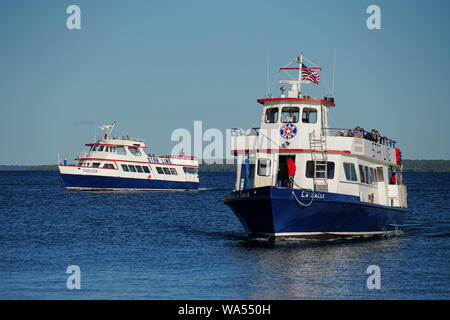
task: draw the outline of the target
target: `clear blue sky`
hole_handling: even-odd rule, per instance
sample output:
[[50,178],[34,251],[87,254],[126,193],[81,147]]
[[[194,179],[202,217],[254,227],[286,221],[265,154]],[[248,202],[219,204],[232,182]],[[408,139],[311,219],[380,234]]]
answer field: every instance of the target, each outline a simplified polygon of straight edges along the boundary
[[[324,68],[321,86],[306,92],[313,96],[322,96],[327,90],[325,80],[331,81],[332,54],[334,45],[337,51],[335,96],[337,105],[330,116],[331,125],[335,127],[352,127],[360,125],[367,129],[375,128],[399,141],[405,159],[450,159],[449,127],[450,41],[450,1],[289,1],[285,0],[273,1],[177,1],[167,0],[93,1],[63,0],[47,1],[1,0],[0,5],[0,134],[1,164],[55,164],[58,152],[70,160],[92,139],[95,126],[118,121],[116,134],[144,138],[151,153],[168,154],[175,144],[170,142],[170,135],[175,128],[193,129],[193,120],[203,120],[203,129],[259,126],[261,107],[255,100],[266,94],[266,55],[269,50],[271,75],[301,52]],[[81,7],[81,30],[67,30],[66,25],[66,7],[75,3]],[[368,30],[366,26],[366,9],[372,3],[381,7],[381,30]],[[272,91],[277,95],[279,85],[275,84]]]

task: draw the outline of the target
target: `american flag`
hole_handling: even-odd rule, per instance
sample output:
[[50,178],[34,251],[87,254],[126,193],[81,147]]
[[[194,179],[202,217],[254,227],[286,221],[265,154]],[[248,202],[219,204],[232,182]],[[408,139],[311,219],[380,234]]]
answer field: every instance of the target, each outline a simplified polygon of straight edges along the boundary
[[317,71],[313,71],[312,69],[308,68],[303,64],[302,65],[302,80],[308,80],[318,85],[319,83],[319,75]]

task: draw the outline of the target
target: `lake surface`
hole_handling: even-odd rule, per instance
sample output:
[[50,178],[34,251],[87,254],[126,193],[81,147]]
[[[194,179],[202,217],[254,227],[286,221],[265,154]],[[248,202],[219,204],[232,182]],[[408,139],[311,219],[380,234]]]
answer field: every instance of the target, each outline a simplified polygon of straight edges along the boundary
[[[409,208],[404,234],[398,236],[326,240],[288,239],[274,242],[249,240],[237,218],[222,202],[224,195],[234,187],[234,173],[200,173],[201,190],[193,192],[71,192],[64,190],[58,172],[4,172],[0,173],[0,299],[450,299],[450,203],[450,173],[405,173]],[[70,275],[65,272],[69,265],[78,265],[81,271],[81,290],[69,290],[65,284]],[[381,290],[368,290],[366,283],[369,276],[366,271],[370,264],[379,266],[381,273]]]

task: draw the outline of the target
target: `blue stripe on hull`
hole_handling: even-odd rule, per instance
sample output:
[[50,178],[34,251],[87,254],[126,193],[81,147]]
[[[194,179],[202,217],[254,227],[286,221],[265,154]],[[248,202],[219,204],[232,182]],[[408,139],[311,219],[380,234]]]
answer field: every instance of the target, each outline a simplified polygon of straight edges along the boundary
[[198,189],[200,183],[196,182],[188,182],[170,181],[150,179],[139,179],[133,178],[111,177],[105,176],[83,175],[61,174],[63,181],[67,188],[76,188],[99,189],[146,189],[150,190],[155,189],[166,189],[170,190],[177,189],[183,190],[190,189]]
[[[298,204],[292,195],[292,189],[269,187],[265,187],[229,193],[224,202],[234,211],[248,233],[261,234],[268,234],[325,233],[349,233],[353,234],[396,231],[399,225],[404,224],[406,210],[384,206],[361,203],[359,197],[330,193],[319,192],[310,206],[304,207]],[[298,199],[307,204],[310,200],[306,191],[295,190]]]

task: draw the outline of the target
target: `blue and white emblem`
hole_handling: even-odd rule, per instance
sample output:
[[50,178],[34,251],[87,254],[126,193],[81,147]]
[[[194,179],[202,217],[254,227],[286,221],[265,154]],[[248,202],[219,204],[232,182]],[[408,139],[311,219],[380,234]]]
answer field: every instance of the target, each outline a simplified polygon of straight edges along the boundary
[[297,131],[297,129],[295,125],[291,123],[286,123],[281,127],[280,132],[281,137],[288,140],[292,138],[296,135]]

